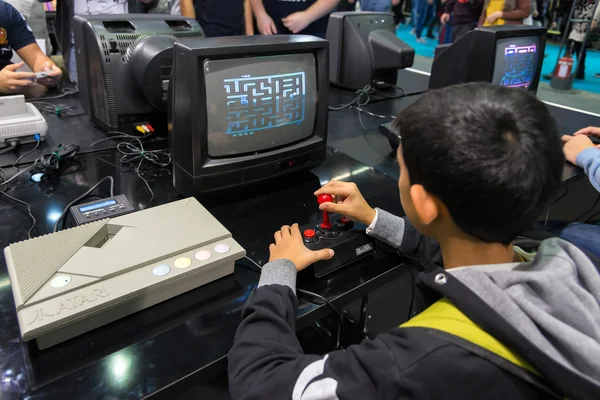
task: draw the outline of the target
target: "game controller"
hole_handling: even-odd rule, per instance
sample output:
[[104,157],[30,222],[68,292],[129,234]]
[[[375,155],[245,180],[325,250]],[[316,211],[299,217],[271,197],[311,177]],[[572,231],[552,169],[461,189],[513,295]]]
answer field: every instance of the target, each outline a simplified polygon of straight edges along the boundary
[[[329,260],[320,261],[312,265],[314,275],[319,278],[337,270],[361,258],[370,254],[374,249],[374,243],[365,233],[365,227],[354,223],[345,216],[331,215],[327,212],[323,212],[323,218],[320,224],[311,224],[305,225],[300,228],[305,246],[311,250],[319,250],[327,248],[333,249],[335,253],[334,257]],[[323,194],[318,197],[317,201],[319,205],[326,202],[333,202],[333,197],[328,194]]]
[[40,72],[36,73],[35,79],[38,80],[46,78],[50,75],[49,74],[48,72]]

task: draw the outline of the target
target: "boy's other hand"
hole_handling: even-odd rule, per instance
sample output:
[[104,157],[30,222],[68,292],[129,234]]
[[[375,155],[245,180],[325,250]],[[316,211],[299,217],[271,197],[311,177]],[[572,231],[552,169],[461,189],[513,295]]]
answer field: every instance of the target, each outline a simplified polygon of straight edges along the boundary
[[283,25],[293,33],[296,34],[302,31],[312,22],[309,15],[304,11],[302,11],[293,13],[282,19]]
[[588,148],[592,148],[596,147],[592,141],[585,135],[572,136],[568,135],[564,135],[562,138],[564,145],[563,149],[565,157],[570,163],[576,164],[576,160],[578,155],[584,150]]
[[15,92],[19,89],[33,84],[36,74],[31,72],[19,72],[16,70],[24,66],[24,62],[13,64],[9,64],[0,70],[0,93],[11,93]]
[[593,136],[597,136],[600,137],[600,127],[596,127],[590,126],[579,130],[573,134],[574,136],[579,135]]
[[440,20],[441,24],[445,24],[449,21],[450,17],[450,14],[448,13],[443,13],[440,18]]
[[48,78],[42,78],[38,80],[38,83],[48,87],[56,87],[58,84],[62,75],[62,71],[54,64],[47,62],[45,62],[41,72],[47,72]]
[[369,205],[360,192],[356,184],[350,182],[330,181],[314,193],[317,197],[322,194],[331,194],[334,198],[334,202],[323,203],[319,206],[320,210],[335,213],[341,214],[356,222],[362,223],[369,226],[374,220],[376,213],[374,209]]
[[286,225],[274,234],[275,243],[269,246],[270,254],[269,262],[281,259],[287,259],[294,263],[298,271],[302,270],[314,263],[318,261],[330,259],[335,255],[332,249],[324,249],[316,251],[309,250],[304,244],[302,236],[299,229],[298,224],[293,224],[291,227]]
[[266,12],[265,13],[257,17],[257,25],[259,32],[263,35],[272,35],[277,34],[277,30],[273,20]]

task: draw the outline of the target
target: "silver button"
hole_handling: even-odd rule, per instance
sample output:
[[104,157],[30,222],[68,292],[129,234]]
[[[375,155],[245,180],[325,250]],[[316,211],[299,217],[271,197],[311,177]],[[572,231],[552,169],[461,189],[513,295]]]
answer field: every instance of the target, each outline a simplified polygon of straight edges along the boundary
[[218,244],[214,247],[214,251],[217,253],[222,254],[226,253],[230,251],[230,247],[229,245],[225,243],[220,243],[222,244]]
[[435,283],[439,285],[444,285],[447,281],[445,274],[441,273],[440,273],[436,275],[434,279]]
[[156,276],[163,276],[167,275],[170,271],[171,269],[169,265],[165,264],[161,264],[156,266],[152,269],[152,274]]

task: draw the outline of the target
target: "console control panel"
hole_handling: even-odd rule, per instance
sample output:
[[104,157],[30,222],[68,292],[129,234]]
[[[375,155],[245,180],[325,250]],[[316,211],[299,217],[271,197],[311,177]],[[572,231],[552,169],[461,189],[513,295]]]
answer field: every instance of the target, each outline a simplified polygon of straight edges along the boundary
[[125,195],[119,195],[107,198],[70,207],[70,212],[77,226],[91,222],[107,218],[112,218],[133,212],[134,208]]

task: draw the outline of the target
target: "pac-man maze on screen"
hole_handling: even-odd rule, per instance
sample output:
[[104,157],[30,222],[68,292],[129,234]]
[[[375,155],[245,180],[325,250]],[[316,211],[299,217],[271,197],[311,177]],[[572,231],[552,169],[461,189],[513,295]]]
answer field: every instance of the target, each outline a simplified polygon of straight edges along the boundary
[[500,85],[510,87],[520,87],[530,85],[536,65],[536,45],[532,45],[528,46],[510,46],[505,49],[505,62],[504,75],[501,80]]
[[252,135],[261,130],[274,128],[286,125],[302,123],[305,116],[305,72],[296,72],[287,74],[253,77],[246,77],[224,80],[224,87],[227,100],[227,129],[225,133],[234,137]]

